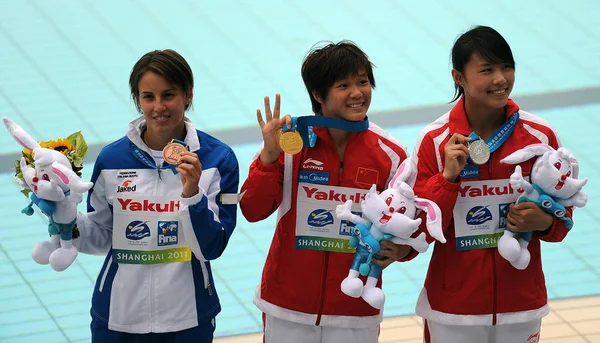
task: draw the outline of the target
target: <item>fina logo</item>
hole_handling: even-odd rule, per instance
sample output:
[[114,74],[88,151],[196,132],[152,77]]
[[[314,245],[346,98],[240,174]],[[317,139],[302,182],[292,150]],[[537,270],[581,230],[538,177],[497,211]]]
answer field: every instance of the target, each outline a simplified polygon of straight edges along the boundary
[[472,208],[468,213],[466,219],[467,224],[472,225],[480,225],[492,219],[492,215],[489,209],[487,208],[489,205],[485,206],[477,206]]
[[499,216],[499,228],[506,228],[507,226],[507,217],[509,210],[510,203],[499,204],[499,211],[500,215]]
[[318,227],[323,227],[334,223],[334,219],[332,214],[330,210],[321,209],[317,209],[310,213],[308,219],[307,224],[311,226]]
[[150,230],[146,222],[138,221],[132,221],[129,225],[128,223],[125,233],[127,239],[134,240],[140,240],[146,237],[150,237]]
[[158,221],[158,246],[174,245],[178,243],[178,221]]

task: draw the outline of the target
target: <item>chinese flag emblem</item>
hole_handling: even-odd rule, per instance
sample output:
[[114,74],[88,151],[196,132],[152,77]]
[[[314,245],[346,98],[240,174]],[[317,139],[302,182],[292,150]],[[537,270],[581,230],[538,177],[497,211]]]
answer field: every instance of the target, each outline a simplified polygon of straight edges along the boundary
[[378,183],[379,171],[372,169],[361,167],[359,167],[357,171],[356,179],[356,183],[364,184],[369,185],[376,184]]

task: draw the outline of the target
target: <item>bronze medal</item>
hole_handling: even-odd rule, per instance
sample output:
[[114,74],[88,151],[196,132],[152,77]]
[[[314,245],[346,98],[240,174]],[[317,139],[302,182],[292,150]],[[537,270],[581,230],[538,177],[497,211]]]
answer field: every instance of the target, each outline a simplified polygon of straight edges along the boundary
[[181,154],[188,150],[184,145],[172,141],[166,145],[162,152],[163,157],[165,161],[169,164],[173,165],[177,165],[181,163]]
[[279,141],[280,146],[283,151],[289,154],[297,154],[302,150],[303,146],[303,141],[301,135],[296,131],[289,131],[281,134]]

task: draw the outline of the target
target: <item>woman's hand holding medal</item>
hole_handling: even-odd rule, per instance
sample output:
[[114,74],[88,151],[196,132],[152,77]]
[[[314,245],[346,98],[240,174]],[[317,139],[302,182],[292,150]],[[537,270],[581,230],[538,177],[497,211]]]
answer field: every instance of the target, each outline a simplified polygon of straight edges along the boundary
[[[300,141],[300,150],[302,147],[302,140],[300,136],[297,132],[287,132],[282,135],[281,132],[284,124],[288,129],[292,127],[292,119],[290,115],[286,115],[280,119],[280,95],[276,93],[276,98],[274,112],[271,111],[269,96],[264,97],[265,115],[264,121],[260,109],[257,109],[257,119],[262,133],[264,144],[260,154],[260,160],[265,166],[274,163],[278,158],[283,148],[286,152],[293,153],[287,150],[290,146],[292,150],[297,149],[297,140],[287,136],[289,134],[295,134]],[[280,141],[285,142],[280,146]]]
[[471,139],[461,134],[454,133],[444,147],[445,163],[443,173],[444,178],[450,182],[455,182],[463,168],[465,167],[469,155],[468,144]]
[[202,166],[198,157],[195,153],[186,150],[181,153],[180,158],[180,162],[176,169],[179,172],[181,180],[183,186],[182,191],[182,198],[188,198],[198,194],[199,190],[199,182],[202,172]]
[[176,166],[176,170],[180,175],[181,181],[183,186],[181,194],[183,198],[189,198],[199,193],[199,182],[202,172],[202,166],[197,155],[189,150],[187,146],[184,142],[174,139],[163,148],[162,154],[165,161],[169,164]]

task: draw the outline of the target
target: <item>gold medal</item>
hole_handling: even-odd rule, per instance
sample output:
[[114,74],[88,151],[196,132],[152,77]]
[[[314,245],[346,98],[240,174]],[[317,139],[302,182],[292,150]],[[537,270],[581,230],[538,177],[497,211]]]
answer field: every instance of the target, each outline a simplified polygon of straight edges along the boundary
[[281,134],[279,141],[280,146],[283,151],[289,154],[296,154],[300,152],[303,147],[303,141],[301,135],[296,131],[289,131]]
[[166,145],[162,152],[163,157],[165,161],[169,164],[173,165],[177,165],[181,163],[181,154],[188,150],[183,144],[172,141]]

